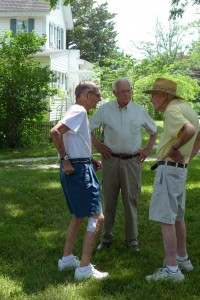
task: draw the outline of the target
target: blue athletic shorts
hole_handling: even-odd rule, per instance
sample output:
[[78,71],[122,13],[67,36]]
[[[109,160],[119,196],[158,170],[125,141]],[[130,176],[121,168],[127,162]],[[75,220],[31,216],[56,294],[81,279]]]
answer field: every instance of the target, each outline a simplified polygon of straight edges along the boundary
[[62,169],[62,162],[60,168],[60,180],[66,200],[68,207],[70,212],[75,215],[76,218],[82,218],[100,214],[102,213],[102,208],[100,190],[100,186],[96,175],[94,171],[92,163],[91,158],[80,158],[76,159],[70,159],[70,161],[73,166],[75,170],[74,172],[68,175],[65,174]]

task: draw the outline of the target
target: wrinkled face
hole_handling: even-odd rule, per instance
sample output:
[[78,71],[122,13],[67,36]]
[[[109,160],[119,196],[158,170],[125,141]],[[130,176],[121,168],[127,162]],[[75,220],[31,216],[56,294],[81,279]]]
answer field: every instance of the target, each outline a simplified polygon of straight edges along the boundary
[[131,101],[132,89],[129,83],[130,82],[122,81],[120,82],[118,82],[117,89],[116,91],[113,91],[114,94],[117,99],[118,102],[121,107],[123,107],[125,106]]
[[168,102],[166,101],[168,96],[167,95],[167,94],[159,92],[153,92],[151,95],[151,96],[150,100],[156,110],[162,111],[166,111],[165,110],[167,106]]
[[87,111],[89,111],[91,109],[97,108],[96,107],[99,101],[101,101],[101,97],[100,92],[98,88],[95,89],[91,91],[86,92],[87,102]]

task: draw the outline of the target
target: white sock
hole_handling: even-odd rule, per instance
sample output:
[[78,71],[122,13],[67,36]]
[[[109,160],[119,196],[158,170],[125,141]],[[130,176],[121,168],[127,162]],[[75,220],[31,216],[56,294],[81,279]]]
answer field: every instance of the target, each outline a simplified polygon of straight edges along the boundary
[[71,254],[72,255],[64,256],[63,255],[62,260],[65,264],[66,263],[71,260],[74,256]]
[[85,272],[91,268],[91,264],[88,265],[83,267],[80,267],[78,268],[80,272],[84,273]]
[[166,265],[166,266],[170,271],[174,273],[178,271],[178,266],[170,266]]
[[188,257],[187,255],[183,257],[176,255],[176,259],[181,262],[185,261],[189,258]]

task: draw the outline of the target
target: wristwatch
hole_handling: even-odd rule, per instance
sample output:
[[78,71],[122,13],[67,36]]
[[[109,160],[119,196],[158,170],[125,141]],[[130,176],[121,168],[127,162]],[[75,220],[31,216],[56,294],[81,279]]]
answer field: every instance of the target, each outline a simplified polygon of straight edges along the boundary
[[69,157],[67,153],[65,156],[60,158],[62,160],[69,160]]

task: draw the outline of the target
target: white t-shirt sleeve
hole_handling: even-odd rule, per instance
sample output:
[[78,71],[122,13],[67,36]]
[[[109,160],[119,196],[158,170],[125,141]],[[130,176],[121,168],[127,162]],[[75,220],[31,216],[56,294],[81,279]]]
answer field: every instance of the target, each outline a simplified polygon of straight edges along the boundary
[[69,128],[70,128],[71,133],[76,133],[80,130],[79,129],[81,126],[86,113],[85,109],[80,109],[80,106],[79,109],[69,109],[64,117],[61,121],[61,122]]

